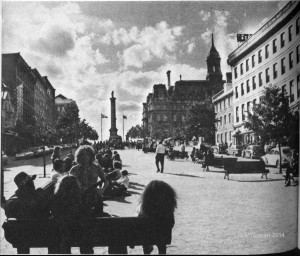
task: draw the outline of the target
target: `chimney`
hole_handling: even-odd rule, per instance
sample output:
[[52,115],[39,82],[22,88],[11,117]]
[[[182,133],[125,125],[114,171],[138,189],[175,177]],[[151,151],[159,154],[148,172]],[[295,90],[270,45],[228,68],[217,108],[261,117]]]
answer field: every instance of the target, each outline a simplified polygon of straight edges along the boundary
[[170,76],[171,71],[169,69],[166,73],[168,78],[168,87],[172,86],[171,85]]

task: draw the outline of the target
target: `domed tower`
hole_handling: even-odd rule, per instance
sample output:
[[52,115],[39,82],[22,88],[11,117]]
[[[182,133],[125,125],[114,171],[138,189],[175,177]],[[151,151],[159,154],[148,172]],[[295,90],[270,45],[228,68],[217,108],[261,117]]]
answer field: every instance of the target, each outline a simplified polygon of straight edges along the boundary
[[208,72],[206,77],[206,81],[207,80],[215,84],[215,83],[219,83],[222,82],[222,74],[220,65],[220,61],[221,59],[219,54],[214,45],[214,38],[212,33],[212,45],[209,53],[207,59],[207,68]]

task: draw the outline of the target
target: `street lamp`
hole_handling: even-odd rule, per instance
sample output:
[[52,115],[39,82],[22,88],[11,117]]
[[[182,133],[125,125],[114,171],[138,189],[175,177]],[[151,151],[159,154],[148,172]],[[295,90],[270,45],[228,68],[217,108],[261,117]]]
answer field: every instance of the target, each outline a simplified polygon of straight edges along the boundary
[[[1,203],[4,203],[6,200],[4,196],[4,169],[1,168]],[[3,101],[7,98],[8,92],[8,90],[7,86],[3,83],[2,84],[1,99],[2,99],[1,110],[2,112],[3,110]]]

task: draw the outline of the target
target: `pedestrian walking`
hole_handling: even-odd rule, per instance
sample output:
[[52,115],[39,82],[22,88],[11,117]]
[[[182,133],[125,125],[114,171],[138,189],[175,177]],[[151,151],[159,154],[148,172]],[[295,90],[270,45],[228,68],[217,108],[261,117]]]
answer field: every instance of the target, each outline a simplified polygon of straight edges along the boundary
[[[155,159],[156,159],[157,172],[159,172],[163,173],[164,167],[164,163],[165,149],[166,151],[165,146],[162,145],[162,141],[160,141],[159,144],[156,149],[156,155]],[[161,165],[161,170],[159,167],[159,162]]]

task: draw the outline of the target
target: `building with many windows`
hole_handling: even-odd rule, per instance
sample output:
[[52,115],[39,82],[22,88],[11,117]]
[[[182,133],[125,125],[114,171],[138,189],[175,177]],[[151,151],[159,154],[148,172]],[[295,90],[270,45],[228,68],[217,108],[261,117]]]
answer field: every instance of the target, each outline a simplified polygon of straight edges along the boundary
[[65,108],[68,104],[75,103],[76,107],[77,106],[76,102],[74,100],[66,98],[64,95],[60,94],[59,95],[55,97],[55,109],[56,115],[57,117],[66,110],[65,109]]
[[20,53],[14,53],[10,54],[2,54],[2,82],[7,86],[7,90],[10,97],[11,106],[15,113],[14,127],[9,127],[14,133],[9,133],[2,129],[2,147],[8,154],[14,153],[24,148],[31,146],[34,140],[32,130],[34,126],[34,91],[35,77],[30,67],[23,58]]
[[31,69],[36,78],[34,89],[34,106],[35,114],[34,112],[35,124],[35,128],[36,132],[40,133],[45,135],[51,133],[50,134],[54,133],[55,125],[55,90],[50,82],[46,76],[41,76],[37,69]]
[[233,93],[232,84],[231,73],[226,73],[227,78],[227,82],[223,85],[223,89],[212,97],[212,101],[214,106],[214,109],[216,114],[216,118],[218,121],[216,124],[216,133],[215,137],[216,145],[218,145],[226,142],[229,146],[233,143],[233,139],[232,134],[234,130],[233,121],[233,114],[232,116],[233,108]]
[[300,95],[300,14],[300,2],[290,2],[245,42],[229,55],[227,62],[232,67],[233,75],[233,122],[235,130],[234,134],[238,139],[235,144],[254,142],[259,139],[252,132],[244,128],[243,123],[247,119],[247,114],[252,108],[253,104],[259,103],[264,87],[272,85],[276,85],[288,94],[290,101],[290,107],[292,111],[299,111]]
[[212,96],[222,89],[222,87],[225,81],[222,80],[222,74],[220,66],[220,56],[214,45],[213,36],[212,39],[212,45],[207,58],[207,73],[206,80],[182,80],[180,75],[180,80],[175,82],[175,86],[171,86],[170,77],[171,70],[167,72],[168,80],[168,88],[163,84],[155,84],[153,87],[153,92],[148,94],[146,101],[143,105],[143,126],[146,132],[152,138],[159,138],[176,137],[182,132],[186,115],[193,105],[206,101],[209,106],[213,107],[212,102]]

